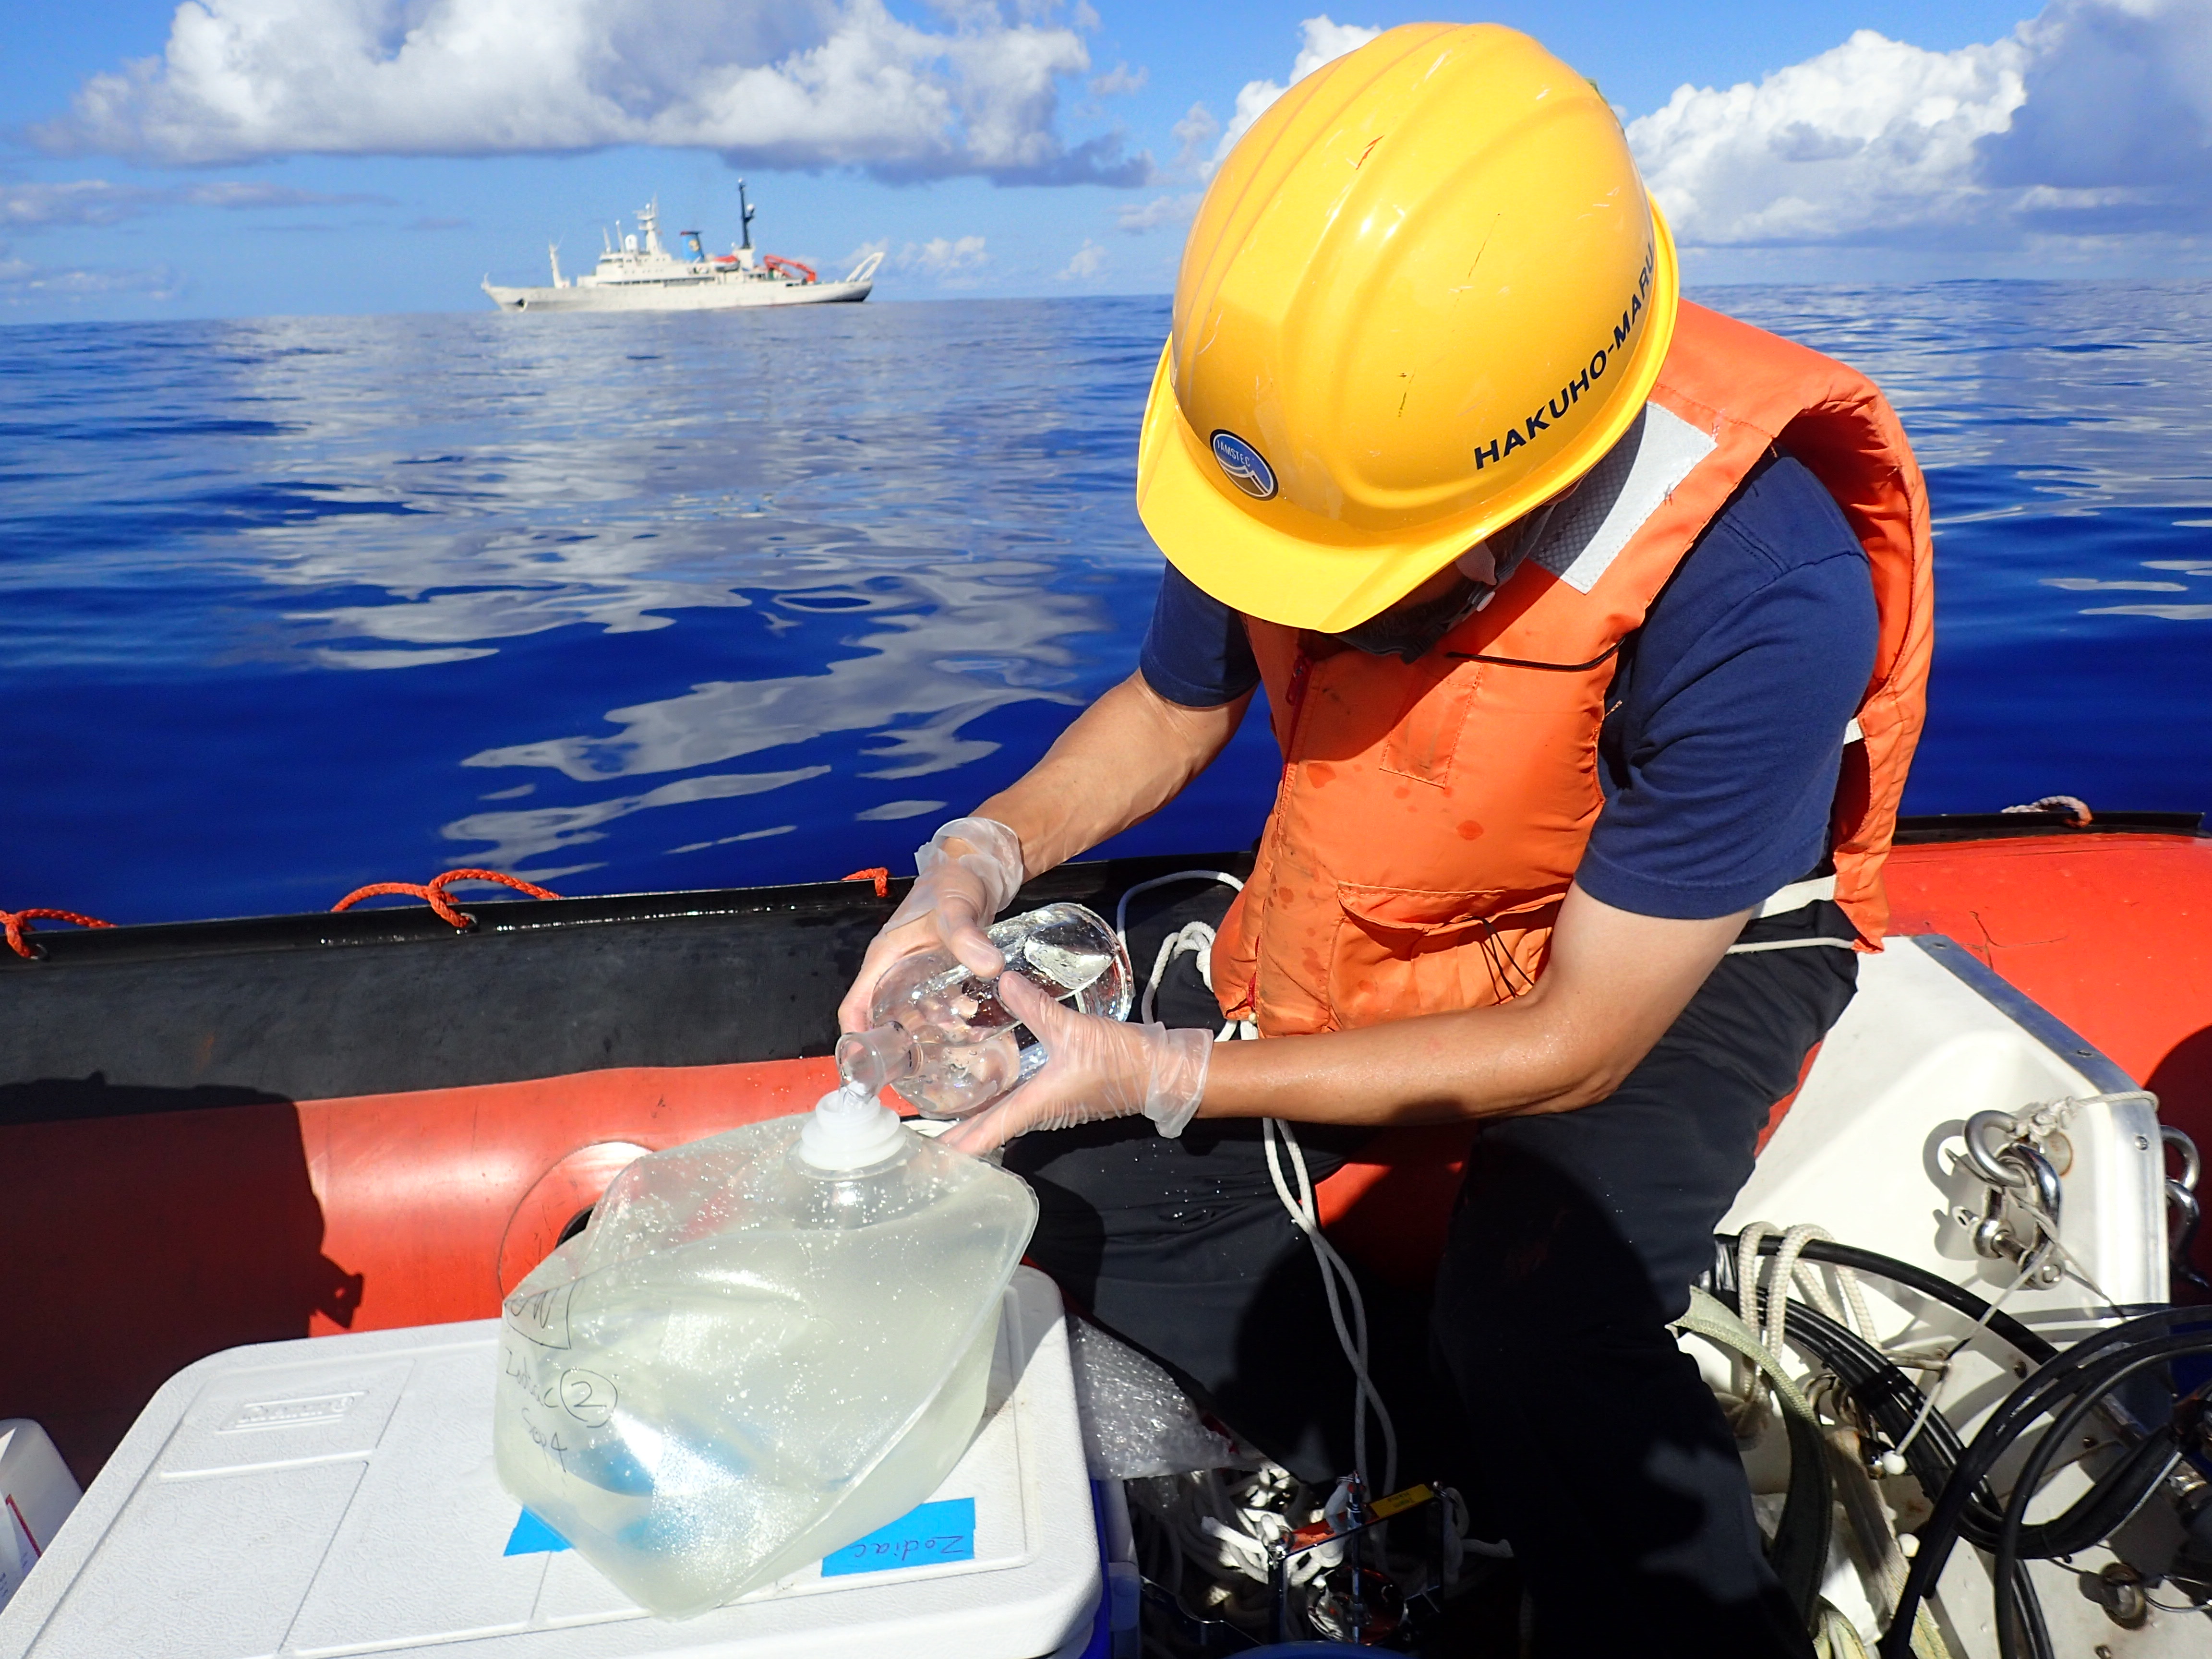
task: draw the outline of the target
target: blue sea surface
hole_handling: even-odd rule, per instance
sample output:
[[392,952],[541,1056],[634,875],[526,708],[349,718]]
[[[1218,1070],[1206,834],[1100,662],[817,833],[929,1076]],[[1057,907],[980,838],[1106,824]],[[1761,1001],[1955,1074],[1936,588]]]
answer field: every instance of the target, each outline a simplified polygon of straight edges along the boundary
[[[0,331],[0,709],[5,757],[0,906],[60,905],[125,922],[321,908],[358,884],[484,864],[577,894],[821,879],[872,865],[907,870],[915,842],[1025,769],[1083,705],[1132,670],[1160,568],[1133,507],[1136,428],[1168,315],[1164,299],[857,306],[724,316],[441,316],[15,327]],[[1926,467],[1939,524],[1939,640],[1931,710],[1907,810],[1984,811],[2063,790],[2106,810],[2212,806],[2212,283],[1711,289],[1706,301],[1859,364],[1897,401]],[[1248,843],[1265,817],[1277,763],[1257,716],[1206,778],[1110,850],[1207,850]]]

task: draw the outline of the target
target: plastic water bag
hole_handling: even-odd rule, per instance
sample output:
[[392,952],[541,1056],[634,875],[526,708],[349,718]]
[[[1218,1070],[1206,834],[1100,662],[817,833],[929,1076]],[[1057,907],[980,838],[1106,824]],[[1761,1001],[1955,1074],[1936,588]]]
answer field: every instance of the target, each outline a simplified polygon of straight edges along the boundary
[[810,1114],[760,1123],[638,1159],[615,1179],[583,1232],[546,1258],[505,1302],[495,1443],[501,1483],[641,1606],[665,1617],[692,1616],[782,1577],[896,1519],[932,1493],[965,1449],[980,1421],[1001,1298],[1036,1222],[1036,1203],[1027,1185],[999,1168],[914,1135],[872,1097],[840,1091]]

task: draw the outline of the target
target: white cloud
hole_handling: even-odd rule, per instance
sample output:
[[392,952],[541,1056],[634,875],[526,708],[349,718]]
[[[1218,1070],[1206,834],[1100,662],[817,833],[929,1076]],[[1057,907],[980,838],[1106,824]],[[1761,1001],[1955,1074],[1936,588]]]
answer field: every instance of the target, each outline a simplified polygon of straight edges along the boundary
[[1262,80],[1249,81],[1237,94],[1234,111],[1211,158],[1208,171],[1218,167],[1248,129],[1288,88],[1325,64],[1379,36],[1380,27],[1335,23],[1325,13],[1300,21],[1302,44],[1285,84]]
[[1220,131],[1220,124],[1202,102],[1194,103],[1183,118],[1174,125],[1171,130],[1180,146],[1176,163],[1178,168],[1202,167],[1211,144]]
[[2057,0],[2003,40],[1934,52],[1863,30],[1836,48],[1752,83],[1720,89],[1681,87],[1664,107],[1629,124],[1629,137],[1645,174],[1685,246],[1742,247],[1887,243],[1954,247],[2014,246],[2029,236],[2212,228],[2212,6],[2201,0]]
[[896,269],[915,272],[946,286],[970,286],[990,260],[984,235],[969,234],[955,239],[936,237],[923,244],[907,243],[891,263]]
[[2197,224],[2207,223],[2212,183],[2212,6],[2201,0],[2058,0],[2018,32],[2030,58],[2025,71],[2027,98],[2004,137],[1984,146],[1987,179],[1996,188],[2027,187],[2024,213],[2063,216],[2086,207],[2106,226],[2154,222],[2162,205],[2193,205]]
[[1628,133],[1646,178],[1682,241],[1692,246],[1838,240],[1937,215],[1952,219],[1974,210],[1978,142],[2006,130],[2025,96],[2021,48],[2016,39],[1939,54],[1861,30],[1842,46],[1765,78],[1721,91],[1680,87],[1662,109],[1629,124]]
[[954,27],[939,33],[902,21],[875,0],[185,0],[177,8],[163,55],[91,77],[76,93],[70,115],[33,130],[46,147],[175,163],[240,161],[298,153],[463,155],[578,149],[632,143],[719,149],[733,162],[798,167],[854,165],[893,179],[979,173],[1009,181],[1139,183],[1152,172],[1148,156],[1125,157],[1114,134],[1069,146],[1057,131],[1058,82],[1089,70],[1089,52],[1075,30],[1024,17],[1008,23],[994,3],[954,7]]
[[1107,250],[1085,238],[1078,251],[1073,255],[1066,266],[1056,274],[1056,281],[1090,281],[1100,273],[1107,261]]
[[1112,71],[1091,80],[1088,89],[1097,97],[1133,94],[1144,89],[1149,81],[1149,67],[1140,66],[1133,72],[1126,62],[1120,62]]
[[13,307],[125,295],[161,301],[175,298],[183,289],[183,280],[179,272],[167,266],[134,269],[40,266],[13,254],[4,245],[0,245],[0,305]]
[[341,208],[367,202],[384,208],[396,205],[390,197],[370,195],[327,195],[320,191],[297,191],[282,184],[249,184],[242,179],[217,179],[179,191],[149,191],[133,184],[110,184],[105,179],[65,179],[60,184],[0,184],[0,226],[43,231],[51,226],[111,226],[137,215],[182,204],[193,208]]
[[1143,203],[1123,203],[1115,207],[1119,229],[1137,235],[1160,227],[1183,223],[1192,218],[1203,198],[1200,192],[1194,191],[1157,197]]
[[242,210],[369,204],[393,206],[391,198],[369,193],[328,194],[257,182],[217,180],[179,190],[152,189],[90,179],[51,183],[0,184],[0,225],[27,230],[63,226],[107,225],[163,207],[181,204]]
[[52,183],[0,184],[0,224],[18,229],[33,229],[56,226],[111,224],[139,213],[161,199],[161,193],[98,179],[82,179]]
[[189,188],[180,192],[180,200],[194,204],[234,210],[353,204],[396,205],[392,198],[373,193],[325,193],[258,182],[239,180],[217,180]]

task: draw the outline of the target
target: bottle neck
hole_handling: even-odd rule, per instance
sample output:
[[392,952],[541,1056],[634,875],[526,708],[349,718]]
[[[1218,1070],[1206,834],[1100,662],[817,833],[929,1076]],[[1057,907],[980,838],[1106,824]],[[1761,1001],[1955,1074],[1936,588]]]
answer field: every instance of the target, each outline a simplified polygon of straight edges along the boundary
[[914,1037],[894,1022],[887,1022],[862,1033],[847,1033],[839,1039],[835,1053],[841,1077],[848,1088],[867,1095],[878,1094],[887,1086],[915,1074],[919,1068],[919,1048]]

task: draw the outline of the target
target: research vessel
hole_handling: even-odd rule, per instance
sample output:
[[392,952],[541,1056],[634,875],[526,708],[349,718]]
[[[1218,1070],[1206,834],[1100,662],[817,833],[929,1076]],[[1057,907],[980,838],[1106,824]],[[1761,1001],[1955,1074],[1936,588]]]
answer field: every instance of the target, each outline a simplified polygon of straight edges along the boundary
[[708,255],[699,230],[678,231],[679,240],[689,244],[688,258],[671,251],[660,236],[657,200],[640,210],[635,231],[605,237],[605,248],[592,271],[569,279],[562,274],[557,245],[549,245],[550,287],[507,287],[483,279],[482,289],[503,311],[682,311],[862,301],[868,296],[884,255],[870,252],[843,277],[823,282],[815,269],[798,260],[760,252],[752,244],[751,224],[757,210],[746,200],[744,181],[739,180],[742,240],[726,253]]

